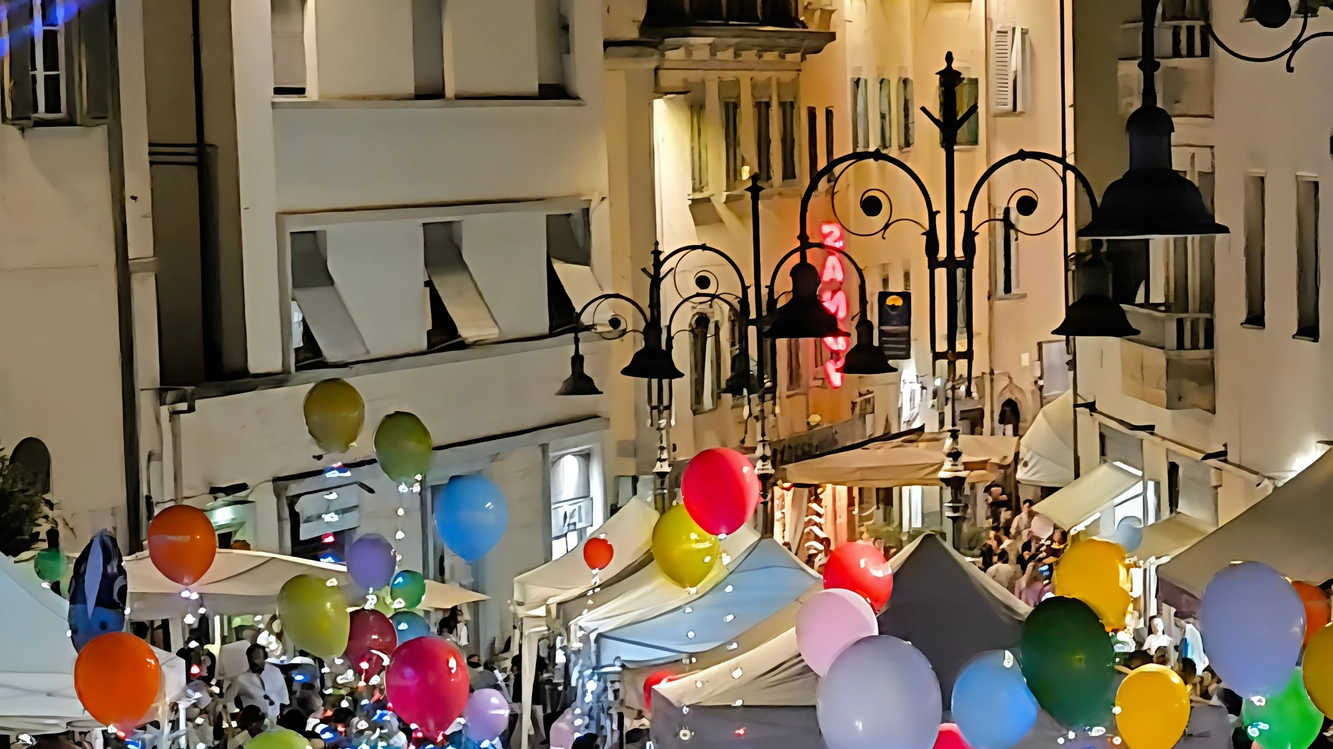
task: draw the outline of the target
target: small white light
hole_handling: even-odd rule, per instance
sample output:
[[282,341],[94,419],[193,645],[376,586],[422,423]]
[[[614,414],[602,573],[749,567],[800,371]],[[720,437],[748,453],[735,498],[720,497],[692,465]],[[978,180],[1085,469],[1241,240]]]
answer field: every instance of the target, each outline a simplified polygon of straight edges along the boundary
[[255,615],[254,617],[254,621],[258,623],[263,621],[263,619],[262,615]]
[[183,589],[180,593],[181,598],[190,599],[190,591],[187,589]]
[[1121,707],[1117,705],[1113,707],[1112,711],[1113,715],[1119,715],[1121,712]]
[[1064,737],[1058,737],[1057,739],[1057,743],[1061,745],[1063,745],[1066,741]]
[[405,509],[401,507],[399,507],[396,512],[397,516],[401,517],[405,515]]
[[327,587],[338,587],[338,580],[332,577],[327,579],[326,584]]
[[202,606],[198,609],[198,613],[202,615],[207,613],[206,607],[202,607]]
[[704,557],[703,561],[706,565],[707,564],[711,563],[713,558],[711,555],[708,555]]
[[744,706],[743,705],[743,701],[744,700],[738,699],[733,703],[733,706],[738,707]]
[[724,566],[728,565],[732,561],[732,557],[728,553],[724,552],[721,554],[722,562]]
[[702,680],[696,680],[695,684],[696,688],[702,688],[703,684]]
[[689,712],[689,706],[683,706],[682,709],[682,714],[688,714]]
[[735,616],[734,615],[729,613],[724,616],[724,622],[728,623],[734,620]]
[[694,639],[695,637],[695,632],[692,630],[688,631],[687,631],[686,635],[688,639]]
[[1089,730],[1089,735],[1093,737],[1098,737],[1104,735],[1106,731],[1105,727],[1100,726],[1096,726]]
[[724,589],[724,593],[729,593],[733,592],[734,588],[733,586],[729,584]]
[[731,672],[732,679],[739,679],[743,674],[742,668],[738,667]]
[[187,646],[187,647],[192,648],[197,648],[199,647],[199,643],[194,640],[190,640]]
[[728,643],[727,650],[729,651],[734,650],[738,647],[738,643],[737,642],[733,642],[729,644]]
[[405,538],[405,534],[401,529],[395,533],[395,540],[402,540]]
[[684,608],[683,613],[688,614],[694,613],[693,612],[693,608],[690,606],[688,606]]
[[188,625],[192,625],[196,622],[196,618],[191,614],[186,614],[183,619],[184,623]]

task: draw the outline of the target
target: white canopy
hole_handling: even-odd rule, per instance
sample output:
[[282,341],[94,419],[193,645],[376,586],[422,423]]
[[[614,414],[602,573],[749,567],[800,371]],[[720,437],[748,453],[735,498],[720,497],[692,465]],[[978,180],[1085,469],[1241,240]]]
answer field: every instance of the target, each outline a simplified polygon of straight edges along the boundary
[[[287,581],[298,574],[309,574],[336,579],[350,599],[364,597],[365,592],[355,586],[345,566],[329,564],[266,552],[219,549],[211,568],[201,581],[189,588],[201,596],[201,602],[187,601],[181,597],[182,586],[168,579],[157,570],[146,552],[124,559],[129,588],[130,619],[139,620],[169,619],[182,616],[202,604],[212,613],[224,615],[254,614],[275,611],[279,592]],[[460,587],[427,580],[423,608],[446,609],[469,602],[485,600],[486,596]]]
[[[30,569],[20,569],[13,560],[0,555],[0,599],[4,602],[6,614],[0,621],[0,641],[5,644],[0,659],[0,733],[57,733],[72,728],[90,729],[100,727],[83,709],[75,691],[73,677],[77,654],[68,636],[67,601],[42,585]],[[181,695],[185,684],[185,663],[175,656],[155,650],[163,671],[163,686],[159,693],[158,706]]]
[[[593,587],[591,573],[582,558],[582,543],[565,555],[515,578],[513,600],[515,607],[525,610],[565,601],[581,595]],[[608,568],[600,573],[599,578],[605,583],[636,563],[650,551],[652,532],[659,515],[646,501],[631,500],[590,534],[589,538],[604,537],[612,543],[613,559]]]
[[735,706],[737,699],[750,706],[789,706],[814,705],[817,676],[804,662],[797,647],[795,630],[791,629],[730,660],[659,685],[655,689],[658,694],[678,706],[710,705]]
[[1182,513],[1176,513],[1143,529],[1142,542],[1132,554],[1142,560],[1170,557],[1190,547],[1208,534],[1211,530],[1205,522]]
[[1236,560],[1253,560],[1269,565],[1290,579],[1310,582],[1319,585],[1333,578],[1333,547],[1328,540],[1328,528],[1333,525],[1333,504],[1328,500],[1333,484],[1333,456],[1333,452],[1324,455],[1303,471],[1246,510],[1158,568],[1159,578],[1198,598],[1214,574]]
[[1020,442],[1020,460],[1017,470],[1017,481],[1033,486],[1064,487],[1073,481],[1073,417],[1074,395],[1070,389],[1040,410]]
[[1056,526],[1068,530],[1078,527],[1107,505],[1142,482],[1142,477],[1114,463],[1102,463],[1079,478],[1040,502],[1035,507],[1036,511],[1052,520]]
[[[669,580],[656,564],[649,564],[622,581],[604,587],[598,592],[589,594],[587,598],[578,598],[561,605],[562,619],[571,623],[577,637],[579,633],[594,633],[644,620],[680,607],[690,600],[710,590],[728,575],[728,566],[719,563],[693,593]],[[758,533],[747,525],[721,541],[721,553],[737,559],[758,540]]]
[[[804,485],[830,484],[861,487],[939,486],[939,472],[944,466],[948,434],[940,433],[913,434],[897,440],[872,443],[861,447],[789,464],[782,468],[783,480]],[[1018,438],[963,435],[959,438],[963,464],[970,472],[968,482],[982,482],[994,478],[990,469],[1011,463],[1018,446]]]

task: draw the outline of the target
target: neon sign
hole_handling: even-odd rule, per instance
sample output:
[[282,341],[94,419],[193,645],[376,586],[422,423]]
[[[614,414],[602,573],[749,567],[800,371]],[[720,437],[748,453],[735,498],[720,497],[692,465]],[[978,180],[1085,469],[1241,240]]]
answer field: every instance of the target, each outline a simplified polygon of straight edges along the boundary
[[[844,270],[840,253],[845,249],[845,237],[843,228],[838,222],[826,222],[820,225],[820,234],[823,245],[829,249],[821,274],[821,284],[820,299],[826,309],[833,313],[840,323],[846,322],[848,315],[848,306],[846,294],[842,289]],[[845,337],[827,337],[822,339],[822,343],[828,353],[828,357],[824,364],[825,379],[831,388],[841,388],[844,379],[843,368],[844,358],[849,345],[849,339]]]

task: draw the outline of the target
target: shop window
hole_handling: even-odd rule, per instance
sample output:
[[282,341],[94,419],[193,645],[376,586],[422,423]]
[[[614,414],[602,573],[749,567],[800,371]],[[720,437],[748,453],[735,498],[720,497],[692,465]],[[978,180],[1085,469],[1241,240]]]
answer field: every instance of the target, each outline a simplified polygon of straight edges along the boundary
[[0,3],[0,54],[4,75],[3,119],[6,123],[21,126],[48,123],[101,124],[111,117],[112,66],[111,61],[111,11],[107,2],[81,3],[70,0],[10,0]]
[[1295,337],[1304,340],[1317,341],[1319,337],[1319,276],[1320,270],[1318,236],[1319,208],[1319,183],[1316,178],[1300,176],[1297,182],[1297,326]]
[[692,318],[690,329],[691,371],[691,403],[692,411],[697,414],[709,412],[717,407],[722,379],[721,344],[720,325],[709,314],[699,313]]
[[568,553],[584,540],[594,524],[593,511],[593,498],[592,453],[590,449],[553,456],[550,465],[552,548],[552,560]]
[[1244,188],[1244,240],[1246,316],[1243,323],[1248,326],[1263,327],[1265,323],[1265,262],[1266,240],[1265,218],[1266,214],[1265,174],[1250,174],[1245,177]]

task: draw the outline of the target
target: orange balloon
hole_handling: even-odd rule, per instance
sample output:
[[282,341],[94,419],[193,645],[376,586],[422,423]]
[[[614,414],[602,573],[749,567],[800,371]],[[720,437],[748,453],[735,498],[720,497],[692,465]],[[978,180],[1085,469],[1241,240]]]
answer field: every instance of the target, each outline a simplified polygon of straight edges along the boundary
[[155,516],[149,525],[147,543],[150,558],[156,568],[167,578],[183,586],[193,585],[205,575],[213,562],[217,551],[217,535],[212,523],[204,512],[197,508],[186,505],[175,505],[164,510]]
[[1305,609],[1306,621],[1304,644],[1308,645],[1315,634],[1330,622],[1330,601],[1322,589],[1315,585],[1300,581],[1293,581],[1292,584],[1300,596]]
[[160,664],[150,646],[130,633],[115,632],[101,635],[93,639],[80,651],[75,665],[74,680],[76,692],[85,710],[99,723],[113,727],[128,735],[144,720],[157,697],[161,678]]

